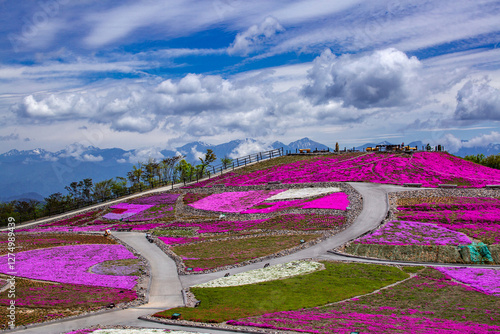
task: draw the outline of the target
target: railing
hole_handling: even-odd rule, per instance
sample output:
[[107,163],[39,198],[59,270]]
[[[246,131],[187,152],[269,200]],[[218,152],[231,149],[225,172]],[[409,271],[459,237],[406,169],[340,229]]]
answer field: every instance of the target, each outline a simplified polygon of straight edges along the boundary
[[[65,205],[54,208],[54,207],[45,209],[45,215],[41,216],[37,216],[35,212],[33,219],[37,219],[51,216],[82,209],[98,204],[117,199],[147,190],[148,190],[171,185],[173,190],[175,184],[184,184],[195,181],[198,182],[200,178],[198,174],[192,175],[188,178],[176,177],[172,177],[171,179],[159,180],[155,180],[149,185],[141,183],[130,187],[126,187],[118,193],[110,196],[104,196],[99,199],[94,199],[87,201],[83,201],[75,203],[65,203]],[[283,148],[281,148],[258,153],[234,159],[230,164],[222,164],[214,166],[206,166],[203,177],[211,177],[218,173],[222,173],[227,170],[233,170],[238,167],[245,166],[253,162],[257,162],[282,156],[283,154]]]
[[248,164],[255,162],[259,162],[265,160],[270,159],[284,155],[284,151],[282,147],[277,149],[274,149],[269,151],[252,154],[239,158],[233,159],[231,163],[227,164],[221,164],[214,166],[207,166],[207,171],[214,174],[221,173],[226,170],[233,170],[238,167],[242,166],[246,166]]

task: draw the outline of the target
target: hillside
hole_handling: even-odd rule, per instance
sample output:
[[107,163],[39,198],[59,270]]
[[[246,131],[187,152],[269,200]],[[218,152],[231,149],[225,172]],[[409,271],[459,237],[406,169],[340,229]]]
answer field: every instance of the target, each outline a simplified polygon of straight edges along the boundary
[[366,182],[403,185],[407,183],[420,183],[425,187],[436,187],[440,184],[456,184],[461,187],[482,187],[488,184],[500,184],[500,171],[469,162],[444,152],[417,152],[411,155],[400,153],[357,153],[316,157],[304,156],[304,160],[301,159],[290,163],[286,163],[289,157],[280,158],[284,163],[276,161],[277,165],[261,170],[254,170],[250,169],[226,174],[196,185],[197,186],[210,186],[221,184],[228,186],[241,186],[260,185],[268,182],[295,183],[342,182]]

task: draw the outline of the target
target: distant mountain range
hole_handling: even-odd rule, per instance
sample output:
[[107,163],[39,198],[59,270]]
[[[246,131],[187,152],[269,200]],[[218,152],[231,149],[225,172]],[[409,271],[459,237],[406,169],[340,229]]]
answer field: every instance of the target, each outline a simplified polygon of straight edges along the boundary
[[[91,178],[96,182],[120,176],[125,177],[127,172],[139,161],[146,162],[149,157],[159,160],[179,154],[185,155],[187,161],[195,164],[199,162],[198,158],[203,156],[207,149],[213,150],[218,159],[225,157],[235,158],[272,149],[282,148],[286,151],[294,152],[301,148],[307,148],[323,150],[330,147],[314,141],[306,137],[287,144],[277,141],[269,145],[265,145],[253,139],[237,140],[217,145],[213,145],[202,142],[193,142],[171,150],[156,148],[147,148],[128,150],[117,148],[102,149],[91,146],[86,147],[76,143],[56,152],[51,152],[40,148],[32,150],[19,151],[14,149],[0,155],[0,168],[1,172],[0,185],[1,190],[0,200],[5,202],[17,199],[35,199],[40,200],[49,195],[56,192],[66,193],[64,187],[75,181],[79,181],[85,178]],[[455,155],[462,156],[482,153],[486,155],[497,154],[500,150],[500,144],[491,144],[485,147],[461,148]],[[392,144],[385,141],[378,143],[368,143],[355,148],[361,151],[370,146]],[[421,147],[425,145],[420,141],[408,143],[407,145]]]
[[119,176],[126,177],[126,173],[139,161],[146,162],[150,157],[159,160],[179,154],[185,155],[187,161],[195,164],[199,163],[199,157],[203,156],[207,149],[213,150],[219,160],[225,156],[235,158],[259,152],[283,147],[284,150],[294,151],[299,148],[311,148],[326,149],[327,146],[306,138],[287,144],[277,141],[267,146],[253,139],[237,140],[217,145],[200,142],[193,142],[171,150],[156,148],[146,148],[130,150],[115,148],[102,149],[91,146],[86,147],[76,143],[56,152],[51,152],[40,148],[20,151],[14,149],[0,155],[0,167],[1,171],[0,186],[2,190],[0,201],[6,202],[19,199],[35,199],[40,200],[49,195],[56,192],[66,193],[64,188],[74,181],[79,181],[85,178],[92,178],[94,183]]

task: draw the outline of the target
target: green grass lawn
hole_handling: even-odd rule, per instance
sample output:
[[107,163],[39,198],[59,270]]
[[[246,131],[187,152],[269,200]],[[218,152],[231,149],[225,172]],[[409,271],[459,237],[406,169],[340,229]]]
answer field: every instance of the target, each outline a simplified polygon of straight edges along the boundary
[[213,268],[238,263],[276,253],[277,252],[300,245],[300,240],[309,241],[321,236],[318,234],[308,234],[304,235],[265,236],[221,241],[216,241],[194,244],[189,244],[172,247],[172,251],[183,258],[189,258],[184,261],[186,267],[197,268]]
[[218,288],[192,288],[191,290],[202,303],[198,308],[176,308],[157,313],[155,316],[168,318],[174,313],[182,313],[182,319],[203,322],[220,322],[267,313],[319,306],[368,293],[380,288],[407,278],[409,275],[395,267],[367,264],[351,264],[327,262],[321,262],[325,264],[326,269],[309,274],[285,279],[242,286]]
[[414,314],[415,317],[421,317],[453,320],[463,322],[467,321],[500,326],[500,297],[489,295],[468,289],[463,284],[458,284],[446,279],[444,275],[435,269],[427,268],[418,273],[416,277],[390,288],[383,290],[379,293],[361,297],[357,300],[326,307],[323,310],[333,310],[345,312],[353,312],[392,315],[390,314],[405,315]]

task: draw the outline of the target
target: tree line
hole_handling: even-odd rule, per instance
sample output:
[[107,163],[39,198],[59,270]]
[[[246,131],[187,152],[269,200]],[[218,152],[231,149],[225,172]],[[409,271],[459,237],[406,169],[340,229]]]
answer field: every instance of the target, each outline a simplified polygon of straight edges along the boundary
[[468,155],[463,158],[468,161],[469,161],[488,167],[498,169],[500,169],[500,152],[499,154],[487,156],[487,157],[483,154],[472,155]]
[[[14,217],[18,223],[72,210],[93,204],[160,186],[199,179],[209,175],[207,167],[218,159],[212,150],[208,149],[203,157],[199,157],[200,163],[195,166],[185,160],[185,156],[180,155],[159,160],[151,158],[146,162],[139,162],[132,167],[125,177],[117,177],[94,183],[91,178],[86,178],[80,181],[71,182],[65,189],[68,194],[57,192],[45,197],[43,202],[34,199],[24,200],[16,200],[5,203],[0,203],[0,213],[1,225],[7,225],[8,217]],[[232,163],[232,159],[225,157],[219,160],[226,167]]]

